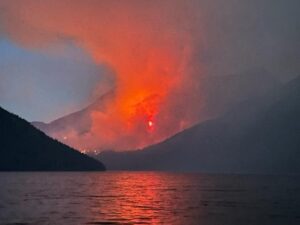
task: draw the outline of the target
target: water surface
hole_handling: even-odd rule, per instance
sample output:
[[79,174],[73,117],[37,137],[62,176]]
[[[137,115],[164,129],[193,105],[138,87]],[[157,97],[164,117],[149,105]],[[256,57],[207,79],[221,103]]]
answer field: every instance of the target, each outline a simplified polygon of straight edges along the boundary
[[77,172],[49,173],[43,172],[41,173],[0,173],[0,224],[64,224],[68,225],[79,224],[166,224],[175,225],[179,224],[188,225],[242,225],[278,224],[287,225],[300,225],[300,177],[294,176],[213,175],[178,173],[148,172]]

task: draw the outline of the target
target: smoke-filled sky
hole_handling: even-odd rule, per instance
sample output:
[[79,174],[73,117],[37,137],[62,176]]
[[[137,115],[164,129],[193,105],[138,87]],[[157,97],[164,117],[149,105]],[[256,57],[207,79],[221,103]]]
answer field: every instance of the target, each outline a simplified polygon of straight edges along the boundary
[[299,74],[300,38],[299,0],[251,0],[126,0],[0,0],[0,105],[30,120],[49,121],[84,107],[110,89],[114,91],[114,99],[110,102],[106,112],[91,112],[93,124],[88,134],[75,143],[87,142],[111,148],[136,148],[172,134],[197,122],[202,106],[201,78],[209,76],[219,76],[238,73],[253,68],[263,68],[284,81]]
[[105,66],[95,64],[89,55],[83,50],[73,45],[65,45],[62,52],[56,53],[53,52],[49,54],[44,52],[32,51],[3,38],[0,41],[0,100],[1,106],[14,112],[29,120],[49,121],[82,108],[91,101],[96,98],[98,94],[93,92],[98,83],[108,84],[108,70]]

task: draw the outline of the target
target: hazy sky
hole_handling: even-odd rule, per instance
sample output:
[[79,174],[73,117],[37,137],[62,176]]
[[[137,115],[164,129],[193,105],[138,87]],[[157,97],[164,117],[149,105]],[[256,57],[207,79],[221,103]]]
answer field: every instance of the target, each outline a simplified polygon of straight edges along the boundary
[[31,121],[50,121],[64,115],[82,108],[94,100],[97,96],[93,91],[97,86],[99,82],[105,82],[107,72],[105,68],[95,64],[89,55],[83,50],[71,44],[65,44],[60,52],[44,52],[26,49],[2,37],[0,40],[0,101],[1,106]]

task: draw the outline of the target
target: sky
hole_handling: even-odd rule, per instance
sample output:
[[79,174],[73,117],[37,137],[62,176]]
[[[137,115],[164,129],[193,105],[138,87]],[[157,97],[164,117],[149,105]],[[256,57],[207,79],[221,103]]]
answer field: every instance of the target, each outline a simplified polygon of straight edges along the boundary
[[81,109],[94,100],[100,93],[97,94],[93,92],[99,82],[106,83],[105,79],[109,72],[104,66],[96,65],[88,54],[83,50],[71,44],[64,45],[62,50],[58,53],[52,52],[44,52],[26,49],[3,37],[0,41],[0,66],[1,70],[0,97],[1,106],[17,114],[30,121],[43,121],[48,122],[74,111]]
[[[113,90],[115,95],[106,112],[91,111],[92,126],[87,136],[83,138],[82,142],[95,142],[108,148],[118,146],[133,148],[151,143],[161,136],[171,135],[196,123],[203,107],[201,81],[203,77],[236,74],[252,68],[264,68],[280,80],[288,80],[299,74],[300,68],[298,61],[300,57],[300,27],[299,14],[300,2],[296,0],[169,0],[122,0],[71,0],[1,0],[0,5],[0,105],[30,121],[40,121],[49,122],[61,116],[83,108],[108,91]],[[147,140],[143,141],[127,141],[132,139]]]

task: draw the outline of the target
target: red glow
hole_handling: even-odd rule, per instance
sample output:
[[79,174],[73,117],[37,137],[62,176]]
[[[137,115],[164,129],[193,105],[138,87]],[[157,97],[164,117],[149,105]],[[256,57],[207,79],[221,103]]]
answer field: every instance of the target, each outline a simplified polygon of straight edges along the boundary
[[154,130],[154,126],[155,128],[153,119],[149,119],[147,122],[147,129],[149,132],[153,132]]
[[[56,137],[65,137],[62,141],[78,149],[99,149],[130,150],[144,147],[167,138],[194,122],[188,107],[182,107],[187,101],[180,96],[195,96],[189,85],[195,85],[191,81],[192,69],[190,63],[194,39],[199,39],[196,34],[190,35],[190,19],[196,19],[187,12],[195,7],[187,1],[163,1],[159,5],[151,1],[96,1],[69,1],[52,1],[46,2],[30,0],[28,1],[21,1],[16,4],[11,1],[5,1],[7,16],[5,27],[9,28],[10,36],[20,43],[31,48],[44,47],[62,37],[73,40],[75,44],[89,52],[96,64],[104,64],[112,68],[115,73],[115,81],[112,85],[115,95],[113,100],[102,109],[90,111],[88,116],[91,121],[84,133],[74,129],[65,130],[61,133],[53,133],[49,135]],[[85,126],[86,120],[73,122],[81,123]],[[198,105],[199,101],[195,99]]]

